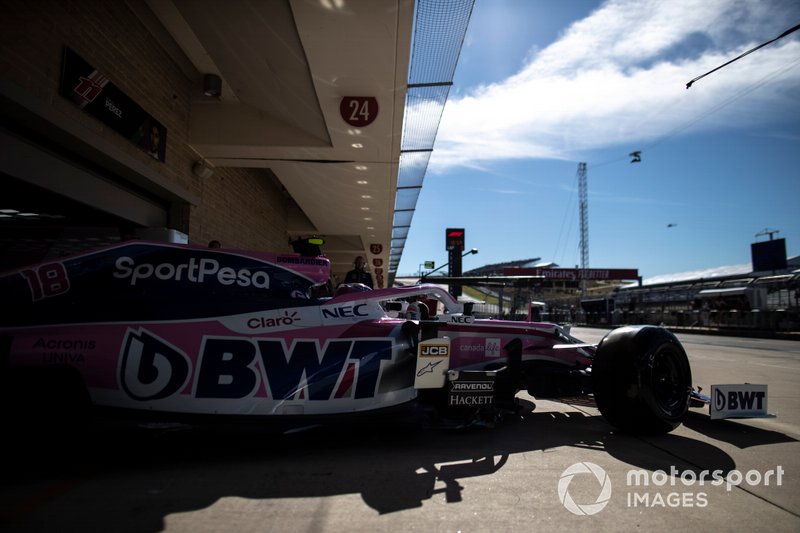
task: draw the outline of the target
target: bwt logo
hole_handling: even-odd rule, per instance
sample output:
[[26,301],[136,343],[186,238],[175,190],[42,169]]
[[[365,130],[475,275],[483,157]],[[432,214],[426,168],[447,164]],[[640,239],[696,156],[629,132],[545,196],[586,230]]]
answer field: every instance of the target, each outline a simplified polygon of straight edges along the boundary
[[420,356],[428,356],[443,357],[449,355],[449,345],[424,345],[421,347]]
[[[146,330],[128,329],[120,356],[118,376],[120,386],[130,398],[140,401],[160,400],[178,394],[188,394],[195,398],[216,399],[238,399],[254,397],[263,386],[266,390],[267,396],[274,400],[292,400],[302,387],[307,401],[325,401],[339,398],[340,386],[352,364],[354,400],[375,397],[383,362],[392,360],[393,344],[390,339],[336,339],[322,344],[315,339],[297,339],[289,344],[280,339],[204,337],[194,367],[186,353]],[[189,387],[190,376],[194,376],[194,383]]]
[[720,411],[725,410],[759,410],[763,409],[763,402],[766,396],[766,392],[762,391],[728,391],[726,395],[721,389],[715,389],[714,401],[716,410]]

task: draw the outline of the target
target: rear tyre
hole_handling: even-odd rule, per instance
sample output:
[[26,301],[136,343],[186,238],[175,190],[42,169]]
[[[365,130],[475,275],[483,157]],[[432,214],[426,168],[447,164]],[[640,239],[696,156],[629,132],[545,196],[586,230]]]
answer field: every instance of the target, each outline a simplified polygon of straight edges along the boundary
[[616,329],[607,335],[599,344],[592,368],[594,394],[597,405],[606,420],[620,430],[631,433],[648,434],[659,434],[669,432],[681,424],[688,411],[691,387],[691,370],[685,351],[676,337],[666,329],[653,326],[636,326]]

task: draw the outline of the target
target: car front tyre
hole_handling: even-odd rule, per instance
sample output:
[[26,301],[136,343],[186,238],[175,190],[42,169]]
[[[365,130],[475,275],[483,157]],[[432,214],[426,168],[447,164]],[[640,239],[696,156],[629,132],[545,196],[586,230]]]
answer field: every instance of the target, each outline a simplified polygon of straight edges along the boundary
[[625,432],[643,434],[661,434],[671,431],[681,424],[688,411],[691,387],[691,369],[684,349],[676,337],[666,329],[653,326],[636,326],[616,329],[608,334],[599,344],[592,368],[594,394],[597,405],[603,415],[612,425]]

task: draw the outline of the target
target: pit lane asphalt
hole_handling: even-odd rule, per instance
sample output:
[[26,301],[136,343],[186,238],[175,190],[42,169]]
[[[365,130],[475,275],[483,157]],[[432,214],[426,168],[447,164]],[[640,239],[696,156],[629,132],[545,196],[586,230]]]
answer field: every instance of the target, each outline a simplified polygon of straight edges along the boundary
[[[639,437],[617,434],[588,402],[576,400],[572,405],[520,396],[537,405],[496,428],[459,431],[401,428],[332,428],[279,436],[244,434],[201,433],[193,430],[152,429],[142,432],[102,430],[88,439],[67,439],[14,446],[5,454],[0,492],[0,527],[3,531],[236,532],[265,531],[528,531],[715,530],[800,531],[800,342],[693,335],[679,335],[691,359],[694,381],[708,392],[712,383],[768,383],[769,409],[777,418],[711,422],[705,410],[693,409],[684,426],[663,437]],[[559,480],[565,496],[589,513],[602,494],[600,480],[590,473],[563,476],[568,468],[581,462],[600,466],[611,486],[605,506],[597,514],[579,516],[566,509],[559,496]],[[726,474],[757,472],[762,482],[738,486],[686,484],[704,470],[720,470]],[[604,331],[576,328],[573,333],[586,342],[599,342]],[[645,472],[649,486],[628,482],[630,470]],[[21,437],[5,430],[5,443]],[[780,487],[775,484],[778,467],[783,470]],[[771,470],[776,472],[765,486],[763,476]],[[673,477],[660,475],[660,471],[679,473]]]

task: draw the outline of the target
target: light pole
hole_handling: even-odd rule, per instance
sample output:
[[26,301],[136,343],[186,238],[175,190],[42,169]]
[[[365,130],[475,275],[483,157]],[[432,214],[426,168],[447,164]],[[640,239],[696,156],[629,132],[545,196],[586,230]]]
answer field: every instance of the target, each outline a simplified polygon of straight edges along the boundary
[[[420,276],[418,283],[422,283],[428,275],[429,276],[435,272],[442,269],[450,264],[450,261],[433,270],[425,274]],[[472,248],[472,249],[462,254],[462,258],[468,255],[473,254],[478,254],[478,248]]]

